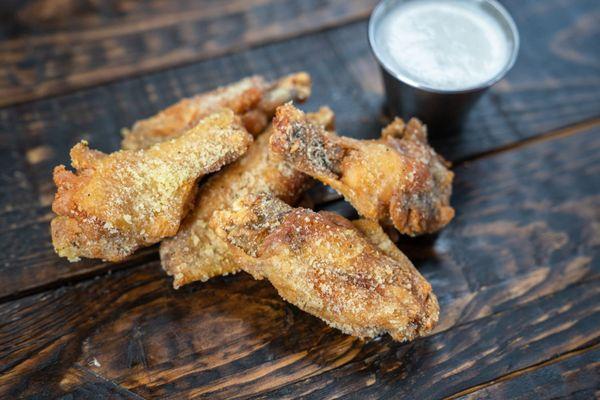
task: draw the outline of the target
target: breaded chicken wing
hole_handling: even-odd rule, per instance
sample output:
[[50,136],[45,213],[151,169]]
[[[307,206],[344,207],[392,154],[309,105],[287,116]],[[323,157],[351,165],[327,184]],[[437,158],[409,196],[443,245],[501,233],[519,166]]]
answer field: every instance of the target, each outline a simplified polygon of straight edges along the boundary
[[[209,219],[215,211],[228,209],[238,197],[261,192],[268,192],[290,204],[294,203],[312,181],[308,176],[292,168],[284,162],[274,162],[269,159],[269,139],[271,132],[271,127],[258,137],[247,153],[237,161],[210,178],[201,186],[194,210],[186,217],[177,235],[162,242],[160,249],[161,262],[164,270],[175,278],[172,285],[176,288],[198,280],[205,281],[212,277],[237,272],[240,268],[232,256],[226,243],[216,235],[208,225]],[[334,117],[333,112],[326,106],[315,113],[308,113],[307,118],[312,122],[328,129],[332,128]]]
[[178,138],[137,151],[123,150],[110,154],[88,149],[86,142],[78,143],[71,151],[72,165],[77,172],[68,171],[62,164],[54,169],[54,180],[58,189],[52,207],[57,216],[52,220],[51,227],[53,243],[57,253],[73,261],[83,257],[117,261],[133,253],[137,248],[150,245],[176,233],[183,218],[193,202],[198,180],[204,175],[217,170],[241,156],[251,144],[252,139],[231,110],[222,110],[203,119],[194,127]]
[[316,213],[308,209],[294,208],[270,196],[260,195],[236,202],[231,211],[221,211],[214,214],[210,223],[221,237],[226,239],[244,269],[258,279],[267,278],[284,299],[346,333],[361,337],[371,337],[386,333],[399,341],[411,340],[430,331],[438,320],[439,307],[430,285],[400,251],[396,249],[374,221],[360,221],[354,225],[339,215],[328,212]]
[[135,123],[131,130],[123,129],[124,138],[122,144],[123,149],[135,150],[145,148],[157,143],[179,136],[195,124],[202,118],[222,108],[228,108],[241,117],[244,125],[249,132],[255,135],[263,131],[270,122],[277,106],[292,100],[302,102],[309,97],[311,90],[310,76],[306,73],[300,72],[282,78],[274,82],[270,83],[260,76],[249,77],[224,87],[189,98],[184,99],[153,116]]
[[344,196],[356,209],[361,216],[388,224],[392,223],[401,233],[412,235],[435,232],[445,226],[454,217],[454,211],[449,202],[452,188],[453,173],[448,169],[447,164],[427,143],[426,129],[418,120],[412,119],[406,124],[398,118],[383,130],[381,140],[358,140],[329,133],[309,121],[302,112],[289,103],[278,108],[273,122],[275,130],[271,138],[270,148],[272,152],[301,171],[329,185]]

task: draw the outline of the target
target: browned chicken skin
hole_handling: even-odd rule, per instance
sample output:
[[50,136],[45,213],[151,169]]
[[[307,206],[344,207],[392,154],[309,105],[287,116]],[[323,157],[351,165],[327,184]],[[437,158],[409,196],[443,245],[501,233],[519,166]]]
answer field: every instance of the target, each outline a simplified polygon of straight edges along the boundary
[[[212,277],[236,272],[241,268],[233,257],[227,245],[208,225],[210,217],[216,211],[230,208],[236,199],[253,193],[268,192],[292,205],[312,181],[307,175],[292,168],[285,162],[274,162],[269,159],[269,139],[272,129],[270,128],[259,136],[246,154],[238,160],[210,178],[200,188],[197,201],[192,212],[186,217],[177,235],[162,242],[160,249],[161,263],[166,272],[174,277],[174,288],[199,280],[204,281]],[[307,118],[316,124],[332,129],[334,118],[333,112],[328,107],[323,107],[317,113],[308,113]]]
[[381,140],[358,140],[329,133],[307,120],[304,113],[289,103],[278,108],[273,122],[275,130],[271,138],[271,151],[301,171],[331,186],[345,197],[363,217],[387,224],[391,223],[402,233],[413,235],[435,232],[445,226],[454,217],[454,211],[449,202],[452,188],[453,173],[447,168],[447,162],[428,145],[425,127],[417,119],[411,119],[406,125],[400,118],[394,121],[383,130]]
[[135,150],[149,147],[154,144],[179,136],[195,124],[202,118],[222,108],[228,108],[241,117],[244,125],[249,132],[255,135],[263,131],[270,122],[277,106],[292,100],[302,102],[310,96],[311,86],[310,76],[306,73],[300,72],[282,78],[274,82],[270,83],[260,76],[249,77],[224,87],[189,98],[183,99],[155,115],[146,119],[136,122],[131,129],[123,129],[124,138],[122,144],[123,149]]
[[108,155],[88,148],[86,143],[80,143],[71,150],[72,164],[76,172],[69,171],[62,165],[54,169],[54,180],[58,188],[52,209],[58,216],[53,219],[51,225],[53,243],[57,253],[73,261],[83,257],[118,261],[131,254],[139,247],[150,245],[176,233],[184,216],[188,212],[196,191],[198,178],[216,170],[242,156],[253,140],[231,110],[222,110],[203,119],[194,127],[182,135],[172,140],[152,146],[145,150],[122,150]]
[[[439,230],[455,215],[449,204],[453,174],[447,168],[443,159],[428,146],[425,129],[416,119],[406,125],[398,119],[383,130],[381,140],[363,141],[340,137],[332,131],[334,113],[326,107],[307,115],[286,102],[304,100],[310,95],[310,76],[300,72],[269,83],[258,75],[177,103],[154,116],[136,123],[131,130],[124,130],[123,150],[108,155],[88,148],[84,141],[71,149],[73,173],[61,165],[54,169],[54,179],[58,188],[52,210],[58,215],[51,221],[52,239],[57,253],[73,262],[82,257],[119,261],[138,249],[161,241],[160,256],[164,271],[173,276],[175,289],[191,282],[245,270],[258,279],[268,278],[283,298],[346,333],[365,338],[388,333],[397,341],[411,340],[430,331],[437,322],[440,308],[429,284],[388,237],[376,221],[393,224],[400,231],[411,235]],[[336,214],[291,207],[311,182],[311,175],[341,192],[366,219],[351,222]],[[200,178],[238,160],[210,178],[197,190]],[[250,133],[258,137],[253,147]]]
[[231,211],[221,211],[214,214],[210,223],[220,237],[227,240],[240,265],[257,279],[267,278],[283,298],[346,333],[361,337],[371,337],[386,333],[399,341],[411,340],[430,331],[437,321],[439,313],[438,303],[429,283],[423,278],[410,262],[391,242],[376,222],[363,220],[354,225],[339,215],[327,212],[316,213],[308,209],[294,208],[271,196],[261,195],[237,201]]

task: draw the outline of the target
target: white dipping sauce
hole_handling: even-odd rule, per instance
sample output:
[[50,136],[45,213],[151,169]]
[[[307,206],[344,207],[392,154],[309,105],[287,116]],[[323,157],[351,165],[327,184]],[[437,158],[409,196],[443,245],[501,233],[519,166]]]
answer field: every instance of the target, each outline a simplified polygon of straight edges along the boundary
[[376,40],[385,64],[398,74],[416,83],[433,89],[444,90],[456,90],[472,88],[484,83],[499,74],[508,63],[511,53],[510,42],[504,29],[497,20],[474,1],[460,0],[418,0],[400,3],[383,17],[376,31]]

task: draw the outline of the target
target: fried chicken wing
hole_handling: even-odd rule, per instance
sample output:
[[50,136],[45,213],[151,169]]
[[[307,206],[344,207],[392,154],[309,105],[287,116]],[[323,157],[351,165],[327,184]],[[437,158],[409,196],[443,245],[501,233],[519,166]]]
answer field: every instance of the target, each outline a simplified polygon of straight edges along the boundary
[[410,262],[391,242],[379,226],[373,221],[359,221],[354,225],[339,215],[328,212],[316,213],[308,209],[294,208],[270,196],[261,195],[237,201],[232,209],[214,213],[210,223],[220,237],[225,238],[244,269],[258,279],[268,279],[284,299],[346,333],[361,337],[371,337],[386,333],[399,341],[411,340],[430,331],[438,320],[439,307],[430,285],[419,273]]
[[231,110],[222,110],[203,119],[194,127],[178,138],[152,146],[145,150],[123,150],[108,154],[89,149],[86,142],[79,143],[71,151],[72,165],[77,172],[68,171],[62,164],[54,169],[54,180],[58,189],[52,207],[57,216],[52,220],[51,227],[53,243],[57,253],[73,261],[83,257],[117,261],[133,253],[138,247],[150,245],[176,233],[183,218],[193,202],[198,180],[204,175],[217,170],[241,156],[251,144],[252,139]]
[[[237,272],[240,268],[232,256],[226,243],[216,235],[208,225],[210,217],[216,211],[230,208],[236,198],[254,193],[268,192],[290,204],[295,202],[311,181],[308,176],[292,168],[287,163],[270,161],[268,151],[271,128],[259,136],[244,156],[209,179],[200,189],[194,211],[187,216],[176,236],[162,241],[160,249],[161,263],[166,272],[174,277],[173,286],[177,288],[193,281],[205,281],[212,277]],[[307,118],[312,122],[331,130],[334,118],[333,112],[326,106],[315,113],[308,113]]]
[[276,129],[271,137],[270,148],[272,152],[301,171],[329,185],[344,196],[356,209],[361,216],[388,224],[392,223],[401,233],[412,235],[435,232],[445,226],[454,217],[454,211],[449,202],[452,188],[453,173],[447,168],[447,162],[428,145],[425,127],[417,119],[412,119],[406,124],[398,118],[383,130],[381,140],[358,140],[329,133],[309,121],[302,112],[289,103],[278,108],[273,123]]
[[307,73],[299,72],[282,78],[274,82],[270,83],[260,76],[249,77],[224,87],[189,98],[184,99],[149,118],[136,122],[131,130],[123,128],[123,137],[122,148],[133,150],[145,148],[157,143],[179,136],[196,123],[202,118],[222,108],[228,108],[241,117],[245,127],[251,133],[255,135],[263,131],[270,122],[277,106],[292,100],[301,102],[309,97],[311,90],[311,82],[310,77]]

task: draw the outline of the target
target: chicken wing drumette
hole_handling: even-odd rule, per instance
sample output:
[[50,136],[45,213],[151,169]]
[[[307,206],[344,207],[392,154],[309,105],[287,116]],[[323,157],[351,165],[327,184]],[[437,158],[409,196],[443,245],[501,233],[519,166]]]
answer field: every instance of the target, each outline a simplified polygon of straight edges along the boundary
[[386,333],[400,341],[411,340],[430,331],[437,321],[439,313],[438,303],[429,283],[424,279],[405,256],[393,245],[374,221],[362,221],[354,225],[339,215],[327,212],[316,213],[308,209],[294,208],[271,196],[259,195],[236,202],[232,210],[214,213],[210,223],[220,236],[226,240],[243,268],[257,279],[267,278],[283,298],[346,333],[361,337],[370,337]]
[[271,151],[301,171],[331,186],[345,197],[357,210],[361,216],[387,224],[392,223],[400,232],[411,235],[435,232],[445,226],[454,217],[454,211],[449,202],[452,188],[453,173],[447,168],[447,162],[428,145],[425,127],[417,119],[412,119],[406,124],[398,118],[383,130],[381,140],[359,140],[335,135],[310,122],[302,112],[289,103],[278,108],[273,123],[275,130],[271,138]]
[[241,156],[253,140],[231,110],[223,110],[204,118],[194,127],[180,137],[152,146],[145,150],[123,150],[108,154],[89,149],[86,142],[78,143],[71,151],[72,164],[76,172],[69,171],[62,165],[54,169],[54,180],[58,188],[53,204],[53,210],[58,216],[53,219],[51,225],[53,244],[58,254],[74,261],[80,257],[99,258],[115,262],[134,252],[137,248],[150,245],[176,233],[183,218],[193,202],[198,180],[204,175],[217,170]]
[[[174,277],[173,286],[177,288],[197,280],[205,281],[212,277],[237,272],[240,268],[226,244],[208,225],[210,217],[216,211],[230,208],[235,199],[254,193],[268,192],[292,205],[312,181],[310,177],[294,169],[284,162],[275,162],[269,158],[269,139],[272,129],[268,130],[259,136],[244,156],[207,180],[201,187],[193,211],[186,217],[177,235],[162,242],[160,249],[161,263],[166,272]],[[332,129],[334,118],[333,112],[326,106],[315,113],[310,113],[306,116],[310,121],[327,129]]]
[[254,135],[263,131],[270,122],[276,107],[290,101],[302,102],[309,97],[311,90],[311,82],[310,77],[307,73],[299,72],[282,78],[274,82],[270,83],[260,76],[249,77],[224,87],[189,98],[184,99],[153,116],[135,123],[131,130],[123,129],[124,137],[121,148],[133,150],[145,148],[157,143],[179,136],[195,124],[202,118],[222,108],[228,108],[241,117],[243,123],[247,130]]

